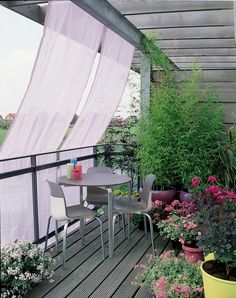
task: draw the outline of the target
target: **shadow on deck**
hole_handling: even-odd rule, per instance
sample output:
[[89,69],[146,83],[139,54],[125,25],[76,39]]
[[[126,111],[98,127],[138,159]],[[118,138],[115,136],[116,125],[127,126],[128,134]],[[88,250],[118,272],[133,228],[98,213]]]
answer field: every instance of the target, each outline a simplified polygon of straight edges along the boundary
[[[82,248],[80,237],[78,231],[72,233],[68,236],[67,247],[67,261],[64,271],[61,266],[60,254],[55,253],[54,247],[51,250],[53,256],[58,260],[55,269],[55,277],[53,283],[44,282],[34,288],[26,297],[29,298],[35,298],[39,297],[56,298],[66,297],[73,298],[106,298],[110,297],[119,298],[127,298],[132,297],[139,298],[143,297],[147,298],[153,296],[144,288],[140,288],[131,284],[137,272],[134,270],[134,266],[139,263],[146,263],[146,254],[151,252],[151,245],[150,238],[146,239],[144,232],[134,227],[132,231],[130,242],[124,236],[122,229],[116,224],[115,249],[113,259],[108,259],[108,239],[107,220],[103,218],[105,248],[106,258],[104,262],[102,259],[100,237],[97,221],[91,221],[86,226],[85,244]],[[164,240],[157,234],[155,236],[155,243],[157,254],[161,253],[165,250],[170,248],[168,241]],[[61,250],[61,242],[60,244],[60,252]]]

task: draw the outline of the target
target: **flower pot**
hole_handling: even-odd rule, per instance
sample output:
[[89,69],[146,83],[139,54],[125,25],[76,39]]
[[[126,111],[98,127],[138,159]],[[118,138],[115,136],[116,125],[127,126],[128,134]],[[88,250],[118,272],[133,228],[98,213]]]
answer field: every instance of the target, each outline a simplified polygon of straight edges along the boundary
[[182,245],[182,248],[184,252],[184,257],[186,262],[189,263],[196,263],[203,260],[204,258],[203,251],[200,249],[196,247],[192,247],[184,245]]
[[214,257],[214,253],[209,253],[208,255],[204,256],[204,260],[207,261],[216,259]]
[[204,290],[205,298],[221,298],[225,297],[230,298],[235,298],[236,296],[236,281],[230,281],[217,278],[207,273],[204,269],[204,265],[210,261],[206,261],[201,264],[201,270],[203,278]]
[[169,189],[171,190],[156,191],[152,191],[152,201],[155,202],[157,200],[161,201],[167,204],[169,204],[174,200],[176,199],[176,193],[177,195],[176,189]]
[[179,194],[179,198],[180,202],[190,202],[192,199],[192,194],[189,193],[182,190],[181,190]]

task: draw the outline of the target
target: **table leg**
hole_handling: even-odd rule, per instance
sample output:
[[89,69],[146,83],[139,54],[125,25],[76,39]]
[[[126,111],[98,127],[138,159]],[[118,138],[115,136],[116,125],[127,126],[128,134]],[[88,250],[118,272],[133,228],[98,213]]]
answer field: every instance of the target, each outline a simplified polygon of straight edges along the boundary
[[131,186],[131,180],[128,184],[128,199],[131,200],[132,193]]
[[[84,238],[85,224],[84,219],[80,219],[80,226],[81,242],[81,243],[83,247],[85,243]],[[83,188],[81,185],[80,190],[80,205],[83,205]]]
[[112,191],[110,188],[107,189],[108,193],[108,229],[109,247],[109,258],[112,258],[113,256],[113,242],[114,232],[112,226],[112,222],[113,212],[112,214],[113,208]]

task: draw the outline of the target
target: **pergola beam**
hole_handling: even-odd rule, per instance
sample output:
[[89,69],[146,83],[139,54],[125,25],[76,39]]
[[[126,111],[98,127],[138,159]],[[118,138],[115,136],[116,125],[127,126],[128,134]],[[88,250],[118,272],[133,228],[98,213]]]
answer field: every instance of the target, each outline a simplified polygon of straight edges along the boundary
[[144,34],[142,33],[130,22],[118,11],[108,2],[104,0],[71,0],[71,1],[101,22],[115,32],[125,39],[134,46],[142,51],[142,39],[144,38]]
[[29,5],[33,5],[46,3],[49,1],[43,0],[26,0],[28,1],[22,0],[24,1],[20,0],[22,1],[6,1],[9,3],[9,7],[25,6]]
[[35,3],[37,2],[44,3],[48,1],[1,1],[0,4],[1,5],[13,11],[38,23],[42,25],[44,24],[45,14],[45,10],[43,10],[40,6]]

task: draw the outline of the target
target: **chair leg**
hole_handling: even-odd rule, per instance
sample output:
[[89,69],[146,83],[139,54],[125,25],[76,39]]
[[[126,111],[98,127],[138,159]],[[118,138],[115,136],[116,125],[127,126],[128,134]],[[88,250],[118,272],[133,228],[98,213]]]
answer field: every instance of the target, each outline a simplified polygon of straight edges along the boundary
[[154,256],[155,254],[155,248],[154,244],[153,229],[153,225],[152,220],[150,215],[146,213],[142,213],[148,218],[150,227],[151,241],[153,253]]
[[55,233],[56,247],[57,252],[59,252],[59,244],[58,229],[58,222],[59,221],[55,220]]
[[63,240],[63,244],[62,259],[62,266],[63,270],[65,268],[66,254],[66,245],[67,247],[66,243],[67,235],[67,230],[69,222],[70,221],[66,221],[65,225],[64,226]]
[[127,239],[130,240],[130,215],[131,214],[127,213],[127,231],[128,229],[127,235]]
[[45,241],[45,246],[44,250],[46,251],[47,247],[48,237],[50,225],[51,220],[52,216],[51,215],[48,219],[47,229]]
[[147,224],[146,217],[147,216],[143,215],[144,223],[144,230],[146,239],[148,239],[147,230]]
[[122,214],[123,228],[124,236],[126,239],[126,235],[125,224],[125,216],[123,212]]
[[101,239],[102,253],[103,260],[105,260],[105,255],[104,246],[103,231],[103,225],[101,220],[99,219],[101,218],[95,217],[99,222],[100,228]]
[[85,242],[84,238],[85,224],[85,219],[82,219],[81,217],[80,222],[80,227],[81,241],[81,245],[84,246]]
[[120,215],[120,213],[118,217],[119,228],[121,228],[121,224]]
[[112,244],[114,250],[114,244],[115,230],[115,223],[117,215],[119,216],[119,214],[115,213],[114,215],[113,213],[112,224]]

